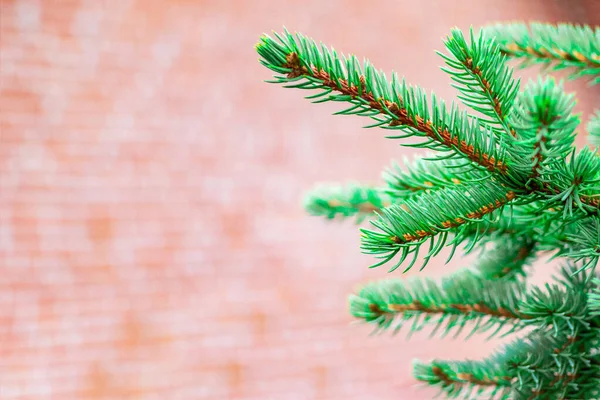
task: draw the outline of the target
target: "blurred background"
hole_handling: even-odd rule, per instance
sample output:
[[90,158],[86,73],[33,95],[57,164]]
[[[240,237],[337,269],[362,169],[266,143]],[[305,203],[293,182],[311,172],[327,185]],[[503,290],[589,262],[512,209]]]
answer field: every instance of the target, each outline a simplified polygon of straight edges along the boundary
[[[287,27],[361,58],[366,57],[386,71],[396,70],[412,83],[434,91],[448,101],[456,98],[449,79],[439,70],[442,39],[455,26],[465,29],[493,22],[518,20],[599,24],[600,3],[593,1],[361,1],[53,0],[0,0],[0,399],[431,399],[436,391],[419,389],[411,375],[411,359],[482,357],[490,353],[499,341],[428,339],[426,335],[370,336],[370,326],[352,325],[346,298],[360,283],[389,276],[384,269],[368,270],[372,258],[360,254],[358,229],[351,222],[335,223],[309,217],[302,210],[303,193],[322,182],[379,182],[381,169],[412,151],[384,138],[384,131],[360,129],[366,122],[356,117],[332,117],[340,104],[311,105],[300,93],[264,83],[272,74],[258,63],[254,45],[262,33]],[[578,90],[579,110],[587,114],[599,102],[599,89],[568,83],[567,90]],[[447,266],[440,256],[421,273],[435,277],[471,262],[458,256]],[[517,73],[527,80],[536,70]]]

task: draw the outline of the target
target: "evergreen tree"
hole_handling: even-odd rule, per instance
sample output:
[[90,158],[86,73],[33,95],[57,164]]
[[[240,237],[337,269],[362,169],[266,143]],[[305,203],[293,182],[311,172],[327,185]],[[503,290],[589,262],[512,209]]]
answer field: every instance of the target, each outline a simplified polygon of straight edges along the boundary
[[[443,334],[461,332],[518,335],[517,339],[485,360],[415,362],[414,373],[416,379],[438,387],[449,397],[524,399],[600,399],[600,280],[594,271],[600,255],[600,158],[597,148],[575,149],[574,140],[581,116],[573,113],[574,95],[564,92],[562,82],[546,75],[522,86],[507,63],[510,58],[519,59],[522,66],[543,64],[546,71],[568,69],[570,79],[582,78],[600,84],[600,29],[569,24],[494,25],[467,36],[455,28],[445,40],[445,53],[439,53],[465,107],[449,104],[392,74],[390,79],[368,61],[359,62],[355,56],[344,56],[300,34],[285,33],[262,37],[256,48],[262,64],[276,73],[273,82],[289,87],[316,91],[306,97],[317,103],[336,100],[349,106],[336,114],[369,116],[373,126],[386,129],[391,140],[417,138],[419,144],[400,142],[405,145],[427,149],[427,155],[386,169],[381,187],[342,186],[316,190],[307,196],[306,208],[310,214],[330,218],[339,217],[372,218],[371,227],[361,229],[361,249],[375,257],[374,267],[387,264],[391,271],[401,267],[405,272],[419,262],[421,269],[446,246],[468,253],[478,248],[481,252],[476,264],[436,281],[428,279],[386,280],[370,283],[350,297],[350,313],[380,330],[397,330],[408,323],[410,333],[430,325]],[[562,259],[561,274],[551,283],[539,288],[526,282],[530,265],[544,252]],[[591,118],[587,127],[591,145],[600,145],[600,111]]]

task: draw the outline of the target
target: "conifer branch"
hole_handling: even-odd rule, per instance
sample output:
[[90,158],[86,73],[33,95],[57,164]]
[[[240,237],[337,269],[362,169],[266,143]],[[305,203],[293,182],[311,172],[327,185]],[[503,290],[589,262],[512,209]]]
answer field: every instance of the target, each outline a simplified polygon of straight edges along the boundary
[[457,244],[465,238],[461,231],[454,229],[474,221],[482,221],[485,216],[501,208],[515,198],[515,193],[492,181],[470,185],[466,188],[447,188],[429,193],[425,193],[417,198],[408,198],[400,203],[396,203],[382,211],[379,219],[371,222],[377,231],[361,229],[362,235],[361,247],[365,253],[374,255],[383,260],[372,266],[379,266],[393,259],[398,253],[401,257],[390,270],[394,270],[399,267],[409,255],[413,255],[412,260],[405,270],[410,269],[416,261],[420,246],[429,240],[430,248],[425,257],[423,268],[430,257],[437,255],[445,244],[451,231],[456,234],[452,243]]
[[485,252],[481,258],[476,263],[474,270],[480,277],[487,280],[504,279],[513,280],[526,275],[524,268],[530,263],[535,256],[536,241],[529,237],[521,236],[523,237],[505,237],[498,241],[493,248]]
[[384,171],[383,177],[387,185],[386,193],[396,199],[403,199],[414,195],[438,190],[459,185],[466,185],[482,181],[486,179],[490,179],[490,174],[481,170],[475,169],[468,163],[463,160],[457,159],[451,159],[435,160],[431,154],[425,157],[420,157],[411,162],[405,156],[402,163],[405,167],[401,167],[396,164]]
[[[529,82],[522,93],[518,96],[511,122],[518,132],[517,141],[513,142],[513,154],[519,154],[522,158],[531,162],[530,179],[536,179],[543,175],[552,177],[556,172],[552,165],[564,160],[571,153],[575,137],[575,130],[580,122],[579,117],[572,114],[574,106],[574,96],[565,94],[562,89],[562,83],[556,83],[553,78],[540,79],[536,82]],[[543,190],[552,190],[542,186],[537,186]]]
[[515,23],[513,24],[498,24],[490,26],[485,29],[486,33],[495,38],[500,45],[502,52],[511,57],[522,60],[522,66],[526,67],[533,64],[543,64],[555,70],[570,68],[575,71],[571,74],[572,79],[589,75],[593,83],[600,83],[600,27],[593,28],[569,24],[560,24],[556,25],[540,23],[533,23],[528,26],[524,24]]
[[586,126],[590,143],[594,146],[600,146],[600,110],[597,110],[593,115],[588,122],[587,126]]
[[428,279],[404,281],[398,280],[387,280],[368,284],[356,295],[350,296],[350,313],[355,317],[376,325],[379,331],[395,326],[395,330],[399,330],[406,322],[413,320],[411,332],[422,329],[426,325],[436,325],[434,332],[445,324],[444,335],[458,327],[457,335],[464,327],[466,323],[472,321],[476,323],[471,332],[483,332],[497,325],[496,333],[506,324],[510,324],[513,330],[523,326],[523,321],[533,317],[521,312],[517,306],[522,289],[521,285],[505,281],[484,282],[468,271],[461,271],[461,273],[444,278],[440,284]]
[[594,278],[593,283],[593,289],[590,290],[590,294],[588,296],[588,305],[589,311],[591,316],[596,317],[600,317],[600,278]]
[[470,44],[468,44],[460,30],[454,28],[444,44],[453,56],[448,56],[438,52],[444,59],[449,68],[442,68],[456,82],[453,86],[461,91],[459,97],[465,105],[483,114],[487,118],[481,121],[493,126],[496,134],[501,138],[505,134],[516,136],[515,130],[510,126],[508,119],[513,103],[519,89],[519,81],[512,78],[512,69],[506,65],[505,57],[501,54],[495,41],[486,37],[481,32],[476,39],[471,29],[470,36]]
[[393,74],[391,83],[367,61],[361,66],[354,56],[347,58],[323,46],[319,49],[316,43],[298,34],[296,38],[286,31],[283,37],[276,34],[279,43],[265,34],[256,48],[261,57],[261,63],[278,74],[274,83],[295,83],[287,87],[322,90],[322,92],[309,98],[320,98],[315,102],[334,101],[343,101],[352,103],[352,107],[337,114],[354,114],[368,116],[377,121],[373,126],[404,130],[406,134],[390,136],[392,138],[403,138],[416,135],[427,140],[419,146],[439,151],[450,151],[494,173],[508,174],[507,166],[494,138],[487,135],[477,121],[452,105],[449,112],[444,102],[432,98],[429,106],[426,94],[420,89],[407,86],[405,82],[399,83],[397,75]]
[[[514,341],[483,362],[495,365],[508,376],[514,377],[510,395],[512,399],[555,399],[564,398],[569,389],[569,385],[574,378],[572,366],[563,365],[561,349],[563,345],[562,341],[543,335],[538,331],[534,331],[525,338]],[[561,363],[561,367],[557,369],[557,363]]]
[[310,215],[317,216],[322,216],[328,219],[339,217],[345,218],[355,216],[356,218],[356,223],[361,223],[366,217],[380,212],[383,208],[388,207],[391,203],[390,197],[380,189],[369,187],[362,187],[355,184],[344,186],[318,187],[307,195],[304,204],[305,208]]
[[542,182],[545,189],[545,195],[548,204],[557,203],[562,203],[564,217],[571,216],[574,214],[574,209],[578,209],[589,215],[597,215],[600,204],[600,194],[598,188],[598,183],[600,183],[600,157],[586,146],[576,154],[574,148],[569,158],[556,163],[553,167],[554,172],[544,180]]
[[513,382],[513,377],[502,374],[498,367],[490,363],[479,363],[471,361],[455,362],[450,362],[439,360],[435,360],[429,363],[423,363],[418,361],[413,364],[414,375],[416,379],[434,386],[439,386],[442,391],[447,394],[449,398],[463,397],[464,398],[470,398],[472,392],[475,390],[478,396],[486,394],[486,398],[493,399],[507,399]]
[[588,218],[580,220],[568,225],[563,237],[553,238],[549,240],[562,240],[562,246],[554,245],[558,250],[555,257],[567,257],[574,262],[583,262],[583,265],[579,271],[587,269],[593,269],[597,264],[600,257],[600,221],[596,218]]
[[544,290],[538,287],[533,287],[523,299],[520,305],[520,311],[529,316],[529,324],[534,325],[539,329],[552,328],[557,336],[560,334],[568,335],[574,337],[581,328],[587,328],[587,322],[585,321],[587,310],[587,300],[586,293],[580,290],[561,290],[555,283],[554,285],[546,284]]

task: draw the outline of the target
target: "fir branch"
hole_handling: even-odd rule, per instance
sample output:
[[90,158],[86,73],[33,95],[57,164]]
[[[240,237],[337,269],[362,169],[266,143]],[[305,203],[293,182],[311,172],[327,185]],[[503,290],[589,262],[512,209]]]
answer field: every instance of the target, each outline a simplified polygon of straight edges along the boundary
[[584,147],[577,154],[573,148],[571,156],[567,160],[563,160],[554,164],[552,173],[543,179],[539,178],[545,189],[542,193],[545,194],[547,205],[550,206],[554,203],[559,203],[563,209],[563,218],[566,219],[574,214],[574,209],[578,209],[584,213],[593,215],[597,213],[600,206],[600,195],[598,191],[598,183],[600,183],[600,158],[592,151],[588,147]]
[[590,143],[595,146],[600,146],[600,110],[597,110],[590,118],[586,126]]
[[506,57],[501,54],[498,46],[493,39],[489,39],[481,32],[476,39],[471,29],[470,34],[470,44],[468,44],[460,30],[454,28],[445,42],[445,46],[450,51],[451,57],[438,52],[444,59],[449,68],[441,68],[450,75],[460,93],[459,97],[465,105],[483,114],[486,118],[481,121],[493,126],[496,134],[501,138],[505,134],[516,136],[515,132],[508,122],[508,118],[515,98],[519,90],[519,81],[512,78],[512,69],[506,65]]
[[564,349],[564,342],[559,338],[543,335],[539,331],[535,331],[526,337],[505,345],[500,351],[484,361],[498,366],[508,376],[514,377],[510,399],[525,399],[529,400],[540,399],[565,399],[575,377],[576,368],[573,363],[569,365],[562,362],[561,358],[565,358]]
[[524,236],[522,237],[505,237],[495,243],[495,246],[478,259],[475,266],[474,271],[480,277],[487,280],[504,279],[513,280],[526,275],[524,268],[531,263],[535,255],[536,241],[529,237]]
[[377,121],[372,126],[403,130],[405,134],[389,136],[392,138],[402,138],[417,136],[426,140],[418,146],[440,151],[449,151],[470,161],[494,173],[508,174],[507,166],[495,139],[484,131],[477,120],[469,117],[465,112],[460,112],[453,104],[449,110],[443,102],[432,97],[429,105],[426,94],[420,89],[408,86],[405,82],[399,83],[397,75],[393,74],[391,83],[367,61],[361,66],[356,57],[338,56],[336,52],[323,46],[319,48],[315,42],[306,38],[299,34],[295,37],[286,31],[283,37],[276,34],[279,43],[265,34],[256,48],[261,57],[261,64],[279,74],[273,83],[294,83],[286,87],[321,90],[322,92],[309,98],[320,98],[315,102],[334,101],[344,101],[352,104],[351,108],[337,113],[348,115],[352,114],[368,116]]
[[[561,268],[561,276],[555,279],[562,285],[562,289],[557,285],[545,285],[545,290],[536,287],[524,297],[520,307],[523,312],[534,317],[524,322],[534,327],[531,337],[532,343],[540,341],[546,345],[541,350],[531,349],[533,354],[544,351],[544,355],[538,354],[536,364],[525,358],[530,355],[521,355],[521,361],[510,361],[520,365],[517,369],[523,369],[524,362],[530,364],[524,369],[534,375],[525,378],[534,378],[528,383],[521,382],[519,389],[529,396],[532,392],[535,398],[561,399],[590,398],[586,395],[593,392],[580,383],[587,383],[594,375],[584,371],[590,364],[590,345],[595,341],[589,336],[596,336],[590,323],[588,301],[588,293],[593,284],[587,272],[575,273],[581,268],[575,264],[569,264]],[[544,370],[548,372],[538,376]],[[551,336],[547,328],[551,328]]]
[[577,78],[589,75],[592,83],[600,83],[600,27],[593,28],[583,25],[561,24],[556,25],[540,23],[532,23],[529,27],[525,24],[516,23],[512,24],[498,24],[490,26],[485,29],[486,33],[495,38],[500,45],[502,52],[511,57],[521,60],[524,67],[534,64],[542,64],[555,70],[568,68],[572,69],[571,78]]
[[437,160],[433,159],[433,155],[428,155],[424,157],[418,157],[413,162],[409,161],[407,157],[403,158],[403,168],[396,164],[384,171],[383,177],[387,185],[385,192],[395,199],[403,199],[413,195],[434,191],[459,185],[467,185],[475,182],[479,182],[490,178],[490,174],[486,172],[475,169],[468,163],[463,160],[457,159],[451,159]]
[[575,262],[583,262],[582,270],[594,268],[597,264],[600,257],[600,221],[596,218],[588,218],[584,220],[580,220],[570,224],[569,229],[565,234],[564,239],[565,245],[558,251],[556,256],[567,257]]
[[379,331],[393,327],[398,330],[408,321],[413,321],[411,332],[422,329],[426,325],[436,325],[435,333],[442,325],[445,335],[455,328],[459,328],[457,334],[465,327],[466,322],[476,322],[471,333],[484,332],[494,326],[498,326],[492,335],[496,333],[506,324],[510,324],[513,330],[523,326],[522,321],[531,317],[520,312],[517,306],[522,289],[521,285],[505,281],[484,282],[475,275],[466,270],[460,273],[444,278],[440,284],[428,279],[401,281],[403,280],[387,280],[368,284],[356,295],[350,296],[350,312],[355,317],[376,325]]
[[371,254],[383,260],[371,267],[379,266],[391,260],[400,252],[400,258],[390,270],[398,268],[410,254],[414,255],[406,270],[410,269],[416,261],[420,246],[429,241],[430,247],[422,267],[426,265],[429,258],[438,254],[446,243],[450,232],[454,233],[455,237],[452,243],[456,245],[465,238],[461,230],[454,229],[474,221],[482,221],[485,216],[501,208],[515,197],[514,193],[493,181],[475,184],[462,188],[447,188],[429,193],[425,193],[417,198],[408,198],[383,210],[379,219],[371,222],[379,231],[361,229],[362,235],[361,247],[364,253]]
[[317,187],[307,195],[304,204],[305,208],[310,215],[324,217],[328,219],[339,217],[343,218],[356,216],[356,222],[361,223],[366,217],[374,214],[380,212],[383,208],[388,207],[391,203],[389,196],[379,189],[370,187],[362,187],[355,184],[351,184],[346,186]]
[[600,317],[600,278],[594,278],[593,283],[593,289],[591,289],[588,298],[588,308],[591,316],[596,317]]
[[471,398],[471,392],[476,391],[477,396],[486,395],[486,398],[493,399],[508,399],[513,379],[513,377],[504,375],[497,365],[490,363],[469,361],[455,362],[451,362],[439,360],[435,360],[428,363],[416,361],[413,364],[413,373],[416,379],[433,386],[439,386],[441,390],[451,398],[463,397],[464,398]]
[[464,237],[474,237],[474,241],[478,242],[482,246],[488,243],[507,240],[514,242],[522,242],[524,238],[532,238],[539,241],[539,236],[543,234],[554,221],[550,213],[544,213],[537,202],[525,204],[511,204],[511,207],[506,207],[491,213],[485,220],[468,224],[462,233]]
[[529,293],[525,296],[520,305],[521,312],[530,317],[528,323],[535,326],[538,329],[552,328],[556,338],[561,334],[575,336],[580,329],[589,327],[586,321],[587,303],[586,293],[580,290],[563,290],[557,285],[546,284],[544,290],[538,287],[532,288]]
[[[511,123],[516,129],[518,133],[517,140],[513,142],[513,154],[517,154],[526,160],[530,160],[531,164],[529,175],[530,179],[535,179],[542,175],[549,175],[550,181],[556,172],[551,166],[562,161],[572,152],[575,136],[575,130],[580,122],[579,117],[572,114],[575,103],[573,94],[566,95],[563,91],[561,82],[557,83],[553,78],[540,79],[536,82],[529,81],[522,93],[518,96],[511,119]],[[549,190],[542,187],[541,190]]]

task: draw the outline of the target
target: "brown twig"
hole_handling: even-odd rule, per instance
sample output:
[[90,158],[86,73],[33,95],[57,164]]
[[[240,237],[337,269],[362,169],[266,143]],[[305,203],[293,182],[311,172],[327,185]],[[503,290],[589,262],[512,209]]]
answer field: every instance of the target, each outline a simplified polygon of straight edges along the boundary
[[458,311],[463,314],[479,313],[496,317],[510,319],[517,319],[521,320],[532,319],[533,317],[519,312],[519,311],[514,312],[510,310],[500,307],[497,309],[493,309],[483,302],[479,302],[474,304],[461,304],[431,305],[427,306],[416,300],[408,304],[388,304],[385,306],[387,310],[380,308],[377,304],[373,303],[369,304],[369,310],[374,313],[379,314],[391,314],[402,313],[408,311],[417,311],[430,314],[446,313],[453,311]]
[[474,385],[485,386],[496,386],[500,385],[504,386],[508,386],[513,378],[506,376],[490,378],[476,378],[473,374],[467,373],[457,373],[456,376],[459,380],[452,379],[443,369],[438,366],[432,366],[432,373],[439,379],[447,386],[454,384],[455,385],[464,385],[465,383],[469,383]]
[[509,43],[502,46],[501,52],[506,55],[516,57],[527,55],[533,57],[550,60],[580,62],[590,67],[598,67],[600,64],[600,54],[594,54],[589,58],[575,50],[570,53],[566,52],[562,49],[554,48],[550,50],[544,47],[540,47],[537,49],[527,46],[527,48],[516,43]]

